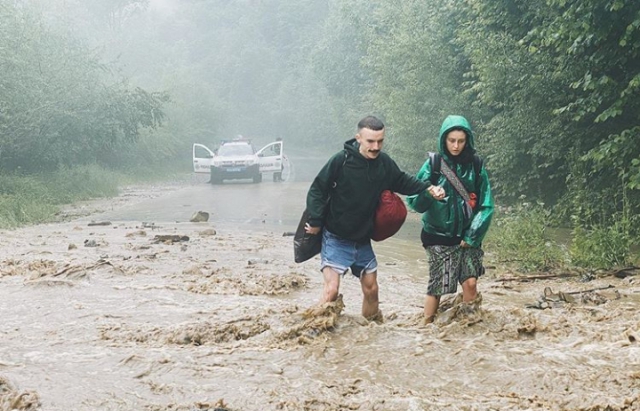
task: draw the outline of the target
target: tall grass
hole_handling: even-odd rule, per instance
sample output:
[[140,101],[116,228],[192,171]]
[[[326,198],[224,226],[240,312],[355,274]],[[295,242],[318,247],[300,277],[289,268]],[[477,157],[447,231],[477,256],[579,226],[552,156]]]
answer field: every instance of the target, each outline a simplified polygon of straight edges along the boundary
[[558,243],[549,233],[550,225],[550,214],[542,204],[522,202],[516,206],[501,210],[497,214],[485,242],[486,248],[496,256],[498,262],[524,272],[539,271],[545,271],[566,266],[569,262],[569,255],[565,246]]
[[0,175],[0,229],[14,228],[25,225],[36,224],[54,220],[61,206],[79,201],[105,197],[112,197],[118,195],[119,187],[124,185],[169,179],[178,176],[180,172],[169,169],[160,170],[147,167],[143,167],[121,171],[114,171],[95,165],[60,170],[52,174],[23,176],[17,175]]

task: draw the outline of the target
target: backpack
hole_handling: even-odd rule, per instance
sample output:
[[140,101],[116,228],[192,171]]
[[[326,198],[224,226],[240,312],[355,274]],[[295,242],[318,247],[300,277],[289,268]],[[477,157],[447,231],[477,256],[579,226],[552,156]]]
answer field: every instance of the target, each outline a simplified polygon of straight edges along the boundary
[[[441,172],[441,164],[442,158],[441,154],[433,152],[428,152],[432,167],[432,172],[430,178],[430,180],[433,185],[437,185]],[[475,179],[474,181],[476,185],[480,179],[480,175],[483,165],[483,159],[477,155],[474,154],[473,161],[473,166],[475,174]]]

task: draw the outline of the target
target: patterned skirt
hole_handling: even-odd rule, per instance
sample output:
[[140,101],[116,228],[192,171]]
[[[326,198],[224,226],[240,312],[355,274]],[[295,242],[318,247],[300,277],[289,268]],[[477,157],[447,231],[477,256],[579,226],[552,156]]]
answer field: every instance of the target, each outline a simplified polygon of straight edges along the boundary
[[464,248],[459,245],[451,246],[436,245],[426,247],[429,264],[429,279],[427,295],[438,296],[457,292],[457,286],[470,278],[477,278],[484,274],[483,259],[484,252],[479,248],[468,247]]

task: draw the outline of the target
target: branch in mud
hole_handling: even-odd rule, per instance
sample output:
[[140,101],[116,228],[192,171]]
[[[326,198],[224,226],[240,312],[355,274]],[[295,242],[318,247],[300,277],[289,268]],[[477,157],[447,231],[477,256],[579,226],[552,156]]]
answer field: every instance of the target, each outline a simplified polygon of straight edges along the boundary
[[500,278],[496,279],[496,281],[514,281],[527,282],[535,280],[547,279],[558,278],[562,278],[577,277],[581,274],[573,273],[558,273],[556,274],[533,275],[525,276],[510,277]]
[[[495,281],[515,281],[526,282],[536,280],[559,278],[581,277],[585,274],[568,272],[561,272],[563,273],[518,276],[514,277],[509,277],[499,278]],[[634,266],[610,270],[609,270],[598,273],[597,277],[602,277],[613,276],[617,278],[624,278],[635,275],[640,271],[640,267]]]
[[100,266],[104,265],[108,265],[122,272],[122,270],[114,266],[111,262],[104,260],[99,260],[96,264],[89,266],[68,266],[62,270],[52,275],[52,276],[57,277],[65,274],[68,276],[74,273],[84,271],[91,270]]

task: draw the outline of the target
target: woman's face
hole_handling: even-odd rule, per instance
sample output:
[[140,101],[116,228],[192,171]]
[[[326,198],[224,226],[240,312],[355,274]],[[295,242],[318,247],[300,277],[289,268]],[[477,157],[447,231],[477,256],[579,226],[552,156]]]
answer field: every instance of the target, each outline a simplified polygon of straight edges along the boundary
[[445,139],[446,143],[446,147],[449,153],[453,156],[457,156],[461,154],[465,147],[467,138],[465,132],[458,130],[453,130],[448,133]]

